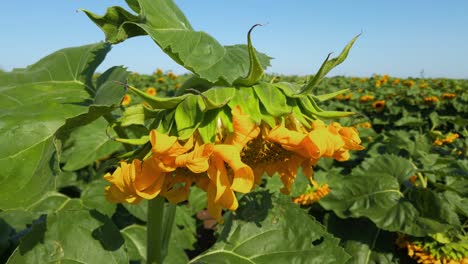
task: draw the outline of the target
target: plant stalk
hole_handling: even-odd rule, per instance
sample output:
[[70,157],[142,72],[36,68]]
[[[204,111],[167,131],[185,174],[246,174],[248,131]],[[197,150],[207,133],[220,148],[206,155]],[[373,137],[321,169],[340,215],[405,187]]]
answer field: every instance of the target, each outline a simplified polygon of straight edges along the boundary
[[164,197],[158,196],[157,197],[148,201],[147,237],[147,264],[162,264],[168,252],[168,247],[175,217],[176,206],[170,203],[166,206]]

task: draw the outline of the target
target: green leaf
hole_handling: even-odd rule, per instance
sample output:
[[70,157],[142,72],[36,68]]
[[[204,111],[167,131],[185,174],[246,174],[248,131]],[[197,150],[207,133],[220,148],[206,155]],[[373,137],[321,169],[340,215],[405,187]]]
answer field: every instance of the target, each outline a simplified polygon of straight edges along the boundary
[[288,97],[294,98],[299,97],[304,97],[304,95],[297,95],[298,91],[301,89],[300,85],[296,83],[284,82],[280,82],[276,83],[273,83],[273,85],[282,90],[284,94]]
[[199,188],[191,188],[188,201],[189,201],[189,205],[191,209],[191,214],[194,215],[201,211],[205,208],[207,203],[207,199],[206,192],[204,191]]
[[415,174],[417,169],[409,160],[392,154],[383,154],[370,159],[366,159],[361,166],[362,167],[359,171],[355,171],[355,173],[368,174],[377,174],[386,173],[391,175],[397,179],[401,184],[408,180],[408,178]]
[[119,106],[126,92],[126,88],[124,84],[127,79],[128,73],[125,68],[116,66],[107,70],[101,75],[98,78],[96,82],[97,90],[95,93],[94,104],[95,105],[115,106]]
[[122,205],[134,216],[140,220],[144,222],[147,222],[148,201],[149,200],[142,200],[141,202],[137,204],[133,204],[123,203]]
[[420,127],[426,124],[426,121],[422,120],[421,118],[410,116],[405,116],[407,117],[402,117],[402,118],[394,122],[394,125],[397,126],[405,126],[416,127]]
[[219,119],[218,114],[223,110],[220,108],[218,109],[209,110],[209,111],[205,113],[204,118],[200,125],[197,129],[204,143],[215,143],[216,135],[218,127],[218,121]]
[[344,89],[334,92],[320,95],[312,96],[312,98],[316,99],[321,102],[324,101],[331,99],[337,96],[338,95],[348,92],[349,92],[349,89]]
[[197,102],[197,96],[193,95],[189,95],[183,102],[178,105],[175,111],[175,116],[174,116],[177,129],[177,132],[179,139],[184,140],[189,138],[195,131],[203,120],[204,114],[200,109]]
[[110,139],[106,132],[108,124],[104,118],[100,118],[95,121],[84,126],[79,127],[73,131],[68,139],[65,143],[62,155],[62,161],[66,163],[63,167],[64,170],[73,171],[87,166],[100,159],[104,158],[121,149],[122,145]]
[[[281,90],[270,84],[266,83],[261,83],[253,86],[255,93],[264,107],[268,114],[275,117],[279,117],[291,113],[292,109],[287,105],[286,97]],[[239,88],[242,89],[244,88]]]
[[[364,217],[368,218],[380,228],[389,231],[396,231],[416,236],[424,236],[444,231],[451,227],[445,223],[438,222],[440,219],[435,218],[425,210],[422,205],[415,204],[406,198],[400,190],[398,179],[387,173],[373,173],[362,175],[351,175],[345,176],[329,172],[328,179],[331,192],[318,202],[326,209],[331,210],[341,218],[353,218]],[[434,207],[444,206],[440,205],[434,205]]]
[[[53,138],[58,129],[65,124],[67,120],[76,116],[88,114],[90,104],[93,100],[88,92],[93,92],[94,88],[91,84],[91,78],[94,71],[109,50],[109,45],[101,43],[79,47],[63,49],[45,57],[38,62],[24,69],[16,69],[10,72],[0,74],[0,88],[2,96],[0,98],[0,117],[2,121],[0,128],[0,183],[0,194],[0,209],[6,209],[26,207],[54,187],[53,177],[54,173],[53,166],[56,162],[55,149]],[[104,112],[108,112],[110,108],[104,108]]]
[[260,110],[259,104],[259,100],[254,91],[252,87],[242,87],[236,89],[236,95],[232,98],[228,104],[228,106],[232,109],[239,105],[242,109],[243,113],[250,115],[250,117],[256,124],[260,124],[262,117]]
[[350,258],[339,245],[339,241],[327,232],[324,227],[296,205],[291,202],[289,196],[272,197],[267,191],[253,192],[246,195],[239,201],[241,205],[234,216],[227,219],[223,230],[215,245],[207,251],[193,259],[188,263],[314,263],[345,263]]
[[258,26],[261,26],[261,24],[254,24],[256,25],[252,26],[248,32],[248,43],[249,61],[250,65],[249,67],[249,71],[246,77],[242,78],[240,78],[234,82],[236,85],[245,86],[251,86],[258,82],[263,76],[264,74],[264,70],[259,59],[255,50],[252,44],[251,37],[251,33],[254,28]]
[[346,264],[368,264],[372,263],[387,264],[393,263],[396,264],[400,262],[394,253],[395,249],[395,234],[379,229],[370,221],[362,218],[358,219],[341,219],[332,214],[330,214],[325,217],[325,224],[327,228],[327,231],[340,238],[341,242],[340,244],[344,247],[345,251],[353,257]]
[[338,57],[329,60],[330,54],[326,58],[318,72],[315,75],[301,90],[299,94],[309,94],[313,89],[326,74],[335,67],[343,62],[346,58],[349,52],[349,51],[354,43],[360,35],[361,34],[359,34],[350,41],[345,47]]
[[220,108],[228,103],[235,95],[236,91],[234,87],[213,87],[212,89],[208,89],[208,90],[202,93],[201,98],[205,103],[206,107],[203,111],[207,111],[213,109]]
[[125,108],[125,109],[122,115],[119,119],[120,123],[121,126],[124,127],[132,125],[144,125],[145,123],[145,109],[143,105],[141,104],[137,104]]
[[8,263],[120,263],[128,263],[128,259],[124,247],[124,239],[115,226],[109,218],[94,211],[78,210],[62,211],[48,215],[44,221],[33,226],[33,230],[23,238],[19,246],[8,260]]
[[102,178],[100,178],[92,182],[85,187],[81,193],[80,200],[84,207],[88,209],[95,209],[109,217],[112,217],[116,209],[116,204],[111,202],[107,201],[105,197],[104,192],[105,187],[110,184]]
[[[163,51],[179,64],[204,79],[212,83],[221,83],[230,85],[240,77],[244,77],[248,75],[250,62],[247,45],[223,46],[207,33],[194,30],[184,15],[172,0],[159,1],[145,0],[138,0],[139,8],[136,8],[136,4],[131,5],[133,10],[139,10],[137,17],[131,14],[120,7],[110,7],[104,16],[98,16],[88,11],[83,10],[88,17],[99,26],[106,36],[106,40],[112,43],[119,43],[130,37],[145,35],[149,35]],[[270,57],[263,54],[256,53],[264,69],[269,65]]]
[[177,106],[186,99],[189,95],[187,94],[175,97],[159,97],[150,95],[147,93],[137,88],[130,86],[128,86],[130,90],[142,98],[151,108],[156,110],[161,109],[171,109]]

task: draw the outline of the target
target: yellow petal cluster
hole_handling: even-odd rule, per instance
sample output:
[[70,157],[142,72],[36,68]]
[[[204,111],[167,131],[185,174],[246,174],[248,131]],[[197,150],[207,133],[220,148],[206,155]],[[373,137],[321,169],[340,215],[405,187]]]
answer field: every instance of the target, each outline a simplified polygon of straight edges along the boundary
[[[284,184],[283,193],[289,193],[300,166],[304,174],[312,182],[312,166],[321,158],[332,158],[341,162],[350,158],[349,150],[363,150],[357,130],[353,127],[344,127],[334,122],[328,125],[319,120],[312,122],[310,130],[284,122],[273,127],[263,124],[255,124],[247,114],[244,113],[239,105],[231,110],[233,132],[221,134],[214,143],[204,143],[197,133],[182,143],[177,137],[151,130],[149,137],[152,146],[151,155],[142,161],[134,159],[131,164],[123,161],[113,174],[107,173],[104,177],[111,185],[106,188],[106,198],[112,202],[138,203],[141,199],[152,199],[159,194],[175,204],[188,199],[190,188],[194,185],[207,192],[207,211],[220,222],[223,209],[236,210],[238,203],[235,193],[246,193],[251,191],[255,184],[260,184],[262,175],[266,173],[271,176],[277,173]],[[221,126],[219,131],[226,131]]]

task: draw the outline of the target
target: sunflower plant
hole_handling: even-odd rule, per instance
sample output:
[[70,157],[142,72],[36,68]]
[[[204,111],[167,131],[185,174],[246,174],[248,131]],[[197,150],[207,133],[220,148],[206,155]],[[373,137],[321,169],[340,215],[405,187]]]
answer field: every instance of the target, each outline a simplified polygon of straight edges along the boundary
[[[329,71],[344,61],[358,36],[352,39],[337,57],[327,56],[317,73],[308,79],[304,85],[268,80],[263,73],[271,58],[253,48],[251,37],[255,24],[248,32],[246,45],[223,46],[207,33],[194,30],[185,16],[171,0],[126,1],[131,11],[118,7],[110,7],[102,17],[86,10],[82,10],[105,34],[106,42],[61,50],[24,69],[0,73],[0,83],[5,94],[2,98],[7,113],[2,121],[2,146],[6,153],[0,158],[3,194],[0,200],[2,225],[7,232],[29,228],[9,258],[8,263],[58,262],[67,261],[88,262],[91,258],[99,263],[125,263],[131,260],[143,260],[149,263],[178,262],[174,250],[180,254],[182,247],[173,243],[172,237],[181,243],[179,226],[190,226],[183,219],[183,208],[175,204],[194,204],[207,201],[201,205],[218,224],[224,227],[219,240],[212,249],[192,259],[192,263],[216,262],[223,258],[236,264],[243,258],[260,263],[276,259],[304,261],[314,257],[321,258],[327,256],[327,263],[344,263],[349,257],[338,244],[338,240],[299,208],[288,195],[297,175],[304,176],[310,194],[318,190],[311,202],[317,201],[330,191],[327,184],[318,184],[313,177],[313,166],[323,159],[347,161],[351,151],[364,149],[356,128],[342,125],[335,120],[355,113],[323,109],[319,103],[349,91],[345,89],[331,93],[319,93],[314,88]],[[147,35],[176,62],[194,74],[183,83],[172,97],[162,97],[127,83],[129,74],[124,67],[113,67],[93,79],[94,72],[112,46],[132,37]],[[138,216],[147,225],[120,226],[111,220],[115,213],[126,209]],[[263,190],[270,177],[279,177],[282,195]],[[66,177],[78,179],[73,186],[84,186],[75,197],[61,194],[71,186]],[[76,241],[91,248],[86,254],[71,250]],[[129,92],[140,98],[141,103],[130,105]],[[264,249],[259,256],[251,249],[250,243]],[[287,238],[288,244],[267,244]],[[192,198],[195,189],[205,199]],[[24,219],[11,226],[9,219]],[[99,181],[95,175],[103,175],[104,181]],[[147,208],[135,206],[147,202]],[[46,95],[43,100],[34,100],[42,95]],[[77,228],[67,229],[73,222]],[[24,136],[24,141],[13,140]],[[260,237],[249,237],[257,232]]]
[[[139,146],[130,152],[115,171],[104,176],[110,184],[106,189],[106,199],[116,203],[138,203],[143,199],[149,200],[149,216],[154,215],[148,219],[148,239],[161,233],[161,219],[165,214],[162,198],[176,204],[188,200],[191,189],[197,187],[206,192],[207,198],[206,208],[214,219],[222,223],[222,209],[234,211],[239,207],[238,196],[252,191],[255,185],[261,185],[264,173],[270,176],[278,174],[283,184],[282,193],[288,194],[300,167],[312,186],[319,187],[312,178],[313,172],[312,167],[321,158],[330,158],[340,161],[348,160],[350,150],[362,150],[356,128],[342,127],[337,121],[326,124],[323,120],[348,116],[355,113],[323,110],[318,103],[347,91],[345,90],[330,94],[313,95],[313,89],[325,74],[344,60],[357,37],[352,40],[336,58],[326,58],[319,71],[303,86],[294,83],[278,82],[273,83],[263,79],[265,66],[269,65],[270,57],[256,51],[252,45],[251,34],[256,25],[249,30],[246,45],[222,46],[208,34],[193,29],[185,17],[171,1],[160,1],[156,4],[149,1],[139,1],[130,6],[137,15],[132,14],[119,7],[111,7],[103,17],[84,10],[88,17],[104,31],[108,42],[115,44],[134,36],[149,35],[158,46],[179,64],[193,72],[194,76],[183,84],[176,96],[170,98],[153,96],[129,85],[125,86],[145,101],[140,108],[141,119],[137,121],[149,131],[138,138],[116,138],[123,143]],[[161,262],[165,252],[158,252],[160,245],[148,245],[147,260]],[[127,116],[124,112],[121,122],[127,123]]]

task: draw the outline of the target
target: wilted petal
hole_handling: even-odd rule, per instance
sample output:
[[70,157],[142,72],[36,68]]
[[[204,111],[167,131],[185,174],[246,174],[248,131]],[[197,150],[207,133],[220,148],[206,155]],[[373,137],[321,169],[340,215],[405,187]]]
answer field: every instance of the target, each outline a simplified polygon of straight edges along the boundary
[[241,110],[240,106],[236,106],[236,107],[232,109],[232,117],[233,115],[232,121],[233,125],[234,133],[232,144],[237,147],[241,150],[249,141],[257,137],[260,132],[260,128],[250,119],[250,115],[243,114],[242,110]]
[[344,127],[339,130],[339,134],[340,134],[345,143],[345,148],[349,150],[362,150],[365,148],[359,144],[361,144],[361,140],[358,133],[357,129],[353,127]]
[[208,169],[209,165],[209,159],[213,151],[213,144],[203,144],[205,145],[195,147],[194,151],[180,156],[176,157],[175,162],[176,167],[186,167],[195,173],[199,173],[204,172]]
[[231,185],[232,189],[239,192],[246,193],[250,191],[253,187],[254,183],[254,174],[252,170],[248,165],[241,161],[240,153],[237,147],[230,145],[220,144],[213,147],[213,155],[221,159],[228,164],[234,173],[233,181]]
[[164,181],[165,177],[165,173],[159,169],[153,159],[148,159],[142,162],[138,160],[134,160],[135,169],[137,173],[134,184],[136,194],[141,197],[145,199],[152,199],[156,197],[161,191]]
[[227,175],[227,171],[225,167],[224,162],[223,160],[214,156],[212,156],[210,166],[207,172],[207,174],[210,180],[210,184],[211,184],[215,187],[214,191],[210,190],[215,193],[214,194],[213,200],[218,201],[222,195],[226,190],[230,188],[230,183]]

